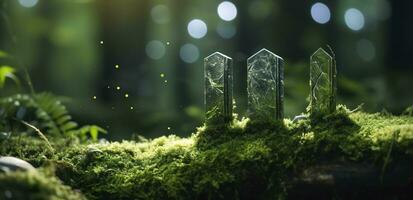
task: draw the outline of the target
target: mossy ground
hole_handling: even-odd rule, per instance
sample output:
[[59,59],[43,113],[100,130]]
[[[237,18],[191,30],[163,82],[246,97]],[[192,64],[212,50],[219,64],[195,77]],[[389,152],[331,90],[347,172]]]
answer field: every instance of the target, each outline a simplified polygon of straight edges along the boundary
[[[384,178],[387,170],[401,163],[412,166],[413,160],[413,117],[407,115],[399,116],[378,113],[372,114],[361,112],[351,113],[343,107],[339,107],[337,113],[326,116],[315,116],[294,123],[288,119],[277,123],[272,122],[252,121],[248,119],[236,120],[229,126],[201,127],[189,138],[181,138],[174,136],[166,136],[148,141],[129,141],[94,144],[82,144],[73,139],[50,139],[56,151],[52,152],[46,148],[41,140],[28,136],[13,137],[1,142],[0,154],[15,156],[26,160],[43,169],[55,169],[55,175],[65,184],[79,191],[89,199],[273,199],[289,197],[289,190],[294,184],[293,179],[305,169],[322,163],[361,164],[379,167]],[[15,184],[21,184],[27,180],[19,178],[24,172],[5,176],[15,177]],[[44,178],[51,182],[56,181],[56,177]],[[6,188],[0,186],[0,198]],[[48,188],[39,184],[39,188]]]
[[29,172],[18,172],[20,171],[3,174],[0,174],[0,199],[14,199],[37,200],[44,200],[48,199],[53,200],[81,200],[86,199],[81,193],[74,191],[68,186],[64,185],[58,178],[53,175],[46,172],[31,171]]

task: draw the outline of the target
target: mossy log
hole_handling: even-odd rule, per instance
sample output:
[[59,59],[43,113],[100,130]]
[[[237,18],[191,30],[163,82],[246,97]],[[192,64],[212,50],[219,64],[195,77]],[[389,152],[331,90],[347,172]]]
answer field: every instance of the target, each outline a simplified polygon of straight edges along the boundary
[[[60,179],[62,184],[53,184],[57,187],[71,187],[73,191],[78,191],[88,199],[307,199],[311,198],[324,199],[361,199],[366,198],[383,199],[412,199],[413,140],[413,116],[393,116],[386,114],[369,114],[361,112],[352,113],[343,107],[339,107],[336,113],[326,116],[314,116],[294,123],[287,119],[282,122],[268,122],[245,119],[239,120],[235,119],[231,125],[211,126],[200,127],[192,136],[185,138],[174,136],[167,136],[145,141],[130,141],[99,143],[82,143],[72,138],[49,138],[56,152],[51,152],[44,146],[43,141],[30,136],[14,136],[0,143],[0,155],[14,156],[26,160],[42,171],[49,171],[54,176],[39,174],[52,181]],[[5,179],[10,180],[13,174],[0,174],[0,183]],[[0,199],[7,188],[0,184]],[[29,184],[20,179],[15,179],[16,184]],[[35,191],[29,190],[26,194],[35,195]],[[45,187],[39,184],[38,188]]]

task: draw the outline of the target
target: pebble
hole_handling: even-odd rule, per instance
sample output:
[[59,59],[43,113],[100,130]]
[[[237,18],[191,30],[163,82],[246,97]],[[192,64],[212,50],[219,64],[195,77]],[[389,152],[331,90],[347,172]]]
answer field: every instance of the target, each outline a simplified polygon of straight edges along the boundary
[[95,158],[99,156],[103,153],[103,151],[95,147],[89,147],[87,151],[87,156],[90,160],[91,159]]
[[95,147],[89,147],[88,150],[88,154],[98,153],[102,153],[104,152],[99,149]]
[[306,115],[297,115],[299,116],[295,116],[293,119],[293,122],[299,122],[297,121],[302,120],[307,119],[307,116]]
[[35,170],[35,168],[29,163],[25,161],[18,158],[5,156],[6,157],[0,157],[0,172],[7,172],[20,170],[25,171]]

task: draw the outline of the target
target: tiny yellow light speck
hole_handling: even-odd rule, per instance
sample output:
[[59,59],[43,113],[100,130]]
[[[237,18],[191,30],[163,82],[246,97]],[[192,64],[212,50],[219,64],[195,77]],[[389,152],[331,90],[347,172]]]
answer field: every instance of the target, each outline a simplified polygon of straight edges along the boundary
[[119,65],[115,65],[115,68],[118,69],[119,67]]
[[165,75],[166,74],[162,73],[160,75],[161,78],[165,77]]
[[117,85],[116,90],[120,90],[121,89],[119,85],[118,87]]
[[132,110],[135,108],[132,106],[129,108]]
[[167,45],[170,45],[170,42],[166,42]]
[[100,41],[100,45],[101,44],[105,43],[102,41],[104,40]]
[[163,82],[167,83],[169,81],[166,80]]
[[93,96],[94,101],[96,99],[98,98],[95,96]]
[[130,95],[126,93],[125,96],[125,98],[128,98],[129,96]]
[[168,130],[171,130],[171,127],[167,127]]

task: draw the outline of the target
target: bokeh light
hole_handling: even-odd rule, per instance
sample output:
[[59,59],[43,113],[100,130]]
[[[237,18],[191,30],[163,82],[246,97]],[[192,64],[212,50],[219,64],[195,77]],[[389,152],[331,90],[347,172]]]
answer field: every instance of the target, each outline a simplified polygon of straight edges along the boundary
[[192,19],[188,24],[187,29],[190,36],[197,39],[203,38],[206,35],[207,31],[207,26],[204,21],[203,21],[199,19]]
[[374,59],[375,58],[376,50],[373,44],[370,40],[365,39],[361,39],[357,42],[356,46],[356,50],[358,54],[362,59],[366,61],[370,61]]
[[353,8],[351,8],[346,11],[344,16],[345,22],[348,28],[352,29],[350,30],[358,31],[362,29],[364,27],[365,23],[365,19],[363,14],[360,10]]
[[150,13],[153,21],[158,24],[164,24],[169,22],[170,20],[170,12],[168,7],[164,5],[160,4],[161,5],[157,5],[152,8]]
[[324,24],[328,22],[329,22],[331,16],[330,9],[325,4],[318,2],[319,3],[315,3],[311,8],[311,15],[314,21],[320,24]]
[[193,44],[187,43],[182,46],[180,50],[180,57],[184,62],[189,63],[193,63],[197,61],[200,55],[198,47]]
[[235,5],[231,2],[227,1],[223,1],[225,2],[220,3],[217,9],[218,14],[221,19],[225,21],[231,21],[235,19],[237,15],[237,9]]
[[229,23],[219,23],[216,30],[219,35],[223,38],[228,39],[232,38],[236,33],[236,28],[233,24]]
[[38,0],[18,0],[19,4],[24,7],[31,8],[29,7],[34,7],[38,2]]
[[165,54],[165,45],[161,41],[155,40],[149,41],[145,48],[147,56],[148,56],[151,58],[156,60],[162,58]]

